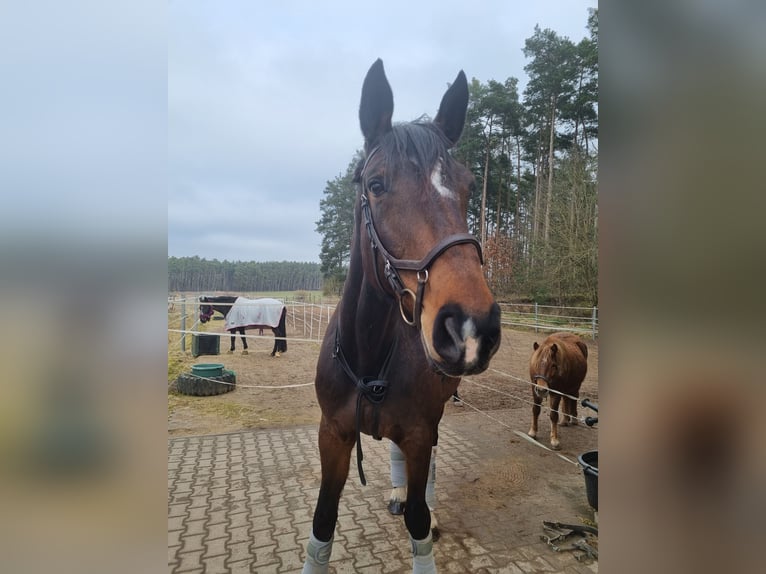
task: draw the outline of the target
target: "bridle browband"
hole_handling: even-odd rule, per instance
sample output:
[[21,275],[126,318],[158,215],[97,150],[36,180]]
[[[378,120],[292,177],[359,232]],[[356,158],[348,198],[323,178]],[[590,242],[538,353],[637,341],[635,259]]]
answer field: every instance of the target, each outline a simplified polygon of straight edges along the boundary
[[[380,280],[376,256],[380,253],[385,263],[384,268],[384,274],[399,303],[400,312],[405,323],[418,329],[421,327],[421,314],[423,293],[429,278],[428,270],[436,259],[451,247],[462,244],[471,244],[476,247],[481,264],[484,263],[481,244],[473,235],[466,233],[453,234],[443,238],[420,260],[399,259],[393,256],[384,246],[375,228],[372,216],[370,204],[364,188],[364,173],[370,160],[380,148],[376,147],[368,155],[360,172],[360,183],[362,187],[360,195],[361,209],[373,254],[376,281],[381,291],[385,291]],[[398,271],[416,271],[418,284],[416,294],[406,287]],[[413,299],[413,317],[408,319],[403,306],[403,300],[406,295]]]

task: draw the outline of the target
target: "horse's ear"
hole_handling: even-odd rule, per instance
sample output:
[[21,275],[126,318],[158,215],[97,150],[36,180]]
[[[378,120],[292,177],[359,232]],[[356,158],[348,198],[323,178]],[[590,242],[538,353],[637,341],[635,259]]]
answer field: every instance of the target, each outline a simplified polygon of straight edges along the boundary
[[377,59],[370,68],[363,83],[359,115],[361,130],[364,136],[367,152],[371,149],[381,136],[392,130],[393,100],[393,94],[384,72],[383,64],[381,59]]
[[438,125],[444,134],[453,146],[458,142],[464,126],[469,96],[467,81],[466,76],[461,69],[453,83],[445,93],[443,97],[436,117],[434,123]]
[[536,342],[534,342],[533,345],[533,349],[536,350],[539,348],[539,344]]
[[584,342],[580,341],[577,341],[576,344],[582,352],[583,356],[587,359],[588,355],[588,350],[587,346]]

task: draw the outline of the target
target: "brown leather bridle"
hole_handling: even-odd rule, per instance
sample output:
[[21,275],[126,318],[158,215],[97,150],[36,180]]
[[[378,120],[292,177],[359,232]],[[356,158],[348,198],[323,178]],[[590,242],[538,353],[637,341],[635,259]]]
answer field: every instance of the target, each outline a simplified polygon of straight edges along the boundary
[[[481,264],[484,264],[481,244],[473,235],[466,233],[452,234],[442,239],[420,260],[399,259],[395,257],[385,248],[376,229],[373,221],[369,199],[365,193],[364,172],[370,159],[380,149],[376,147],[368,155],[360,173],[360,178],[362,189],[360,196],[361,209],[373,254],[373,260],[376,281],[381,291],[386,292],[380,280],[377,257],[379,252],[384,261],[384,274],[399,303],[400,312],[405,323],[418,329],[421,327],[421,314],[423,293],[429,278],[429,269],[435,260],[451,247],[462,244],[471,244],[476,247]],[[398,271],[416,271],[418,285],[416,294],[405,286]],[[411,318],[407,316],[403,304],[403,299],[408,296],[413,299],[413,312]]]

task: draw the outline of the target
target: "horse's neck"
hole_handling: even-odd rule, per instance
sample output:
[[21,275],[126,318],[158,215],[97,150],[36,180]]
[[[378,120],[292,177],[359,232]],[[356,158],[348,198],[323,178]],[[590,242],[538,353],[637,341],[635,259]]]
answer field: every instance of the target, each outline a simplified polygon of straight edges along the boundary
[[214,309],[226,317],[233,307],[239,297],[221,297],[219,300],[219,305],[214,307]]
[[355,273],[351,264],[340,305],[337,321],[340,330],[341,346],[351,362],[361,369],[367,370],[374,369],[377,364],[383,362],[396,336],[398,315],[398,308],[393,298],[385,294],[378,293],[376,289],[371,286],[362,273]]

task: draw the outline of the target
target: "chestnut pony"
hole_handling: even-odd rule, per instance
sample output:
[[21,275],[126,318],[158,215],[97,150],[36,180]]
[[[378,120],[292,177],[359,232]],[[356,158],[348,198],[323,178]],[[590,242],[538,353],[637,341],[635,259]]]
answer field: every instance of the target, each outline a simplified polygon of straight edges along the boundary
[[470,171],[452,158],[448,150],[455,145],[463,129],[468,101],[467,80],[462,70],[443,97],[435,120],[392,125],[393,96],[380,59],[370,67],[363,84],[359,116],[366,152],[356,171],[357,191],[349,268],[342,296],[326,332],[317,365],[315,388],[322,414],[318,434],[322,477],[303,573],[327,572],[340,498],[348,474],[352,448],[355,444],[360,478],[363,484],[361,433],[394,441],[405,455],[408,491],[403,514],[413,553],[413,573],[435,572],[428,505],[424,499],[432,449],[437,444],[437,430],[446,402],[456,390],[461,376],[483,372],[501,342],[500,312],[483,275],[481,245],[467,230],[467,206],[474,179]]
[[[542,400],[548,395],[549,399],[551,427],[550,436],[551,449],[560,450],[560,442],[558,437],[559,405],[563,404],[562,426],[577,423],[577,400],[571,397],[578,397],[580,388],[587,371],[588,348],[581,338],[573,333],[557,332],[547,337],[540,346],[536,341],[533,345],[534,352],[530,358],[530,376],[532,381],[533,396],[532,423],[528,435],[533,438],[537,437],[538,423]],[[560,392],[570,396],[561,396]]]

